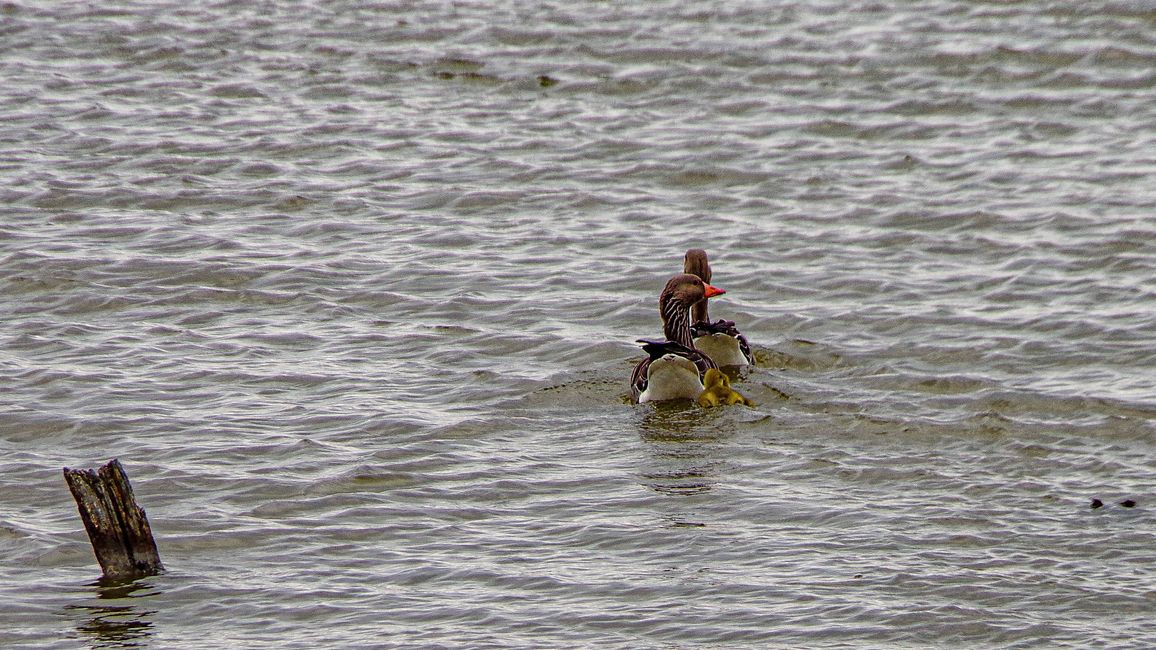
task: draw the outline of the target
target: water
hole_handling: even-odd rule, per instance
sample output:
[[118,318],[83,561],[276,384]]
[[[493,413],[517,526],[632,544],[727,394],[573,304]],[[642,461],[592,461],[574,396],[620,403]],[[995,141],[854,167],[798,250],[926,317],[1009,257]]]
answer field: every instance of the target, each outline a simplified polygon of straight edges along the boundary
[[[0,7],[0,276],[4,326],[0,351],[0,645],[16,648],[397,647],[1151,647],[1156,641],[1152,496],[1156,446],[1156,224],[1156,13],[1141,4],[937,2],[922,3],[251,3],[7,3]],[[711,313],[738,321],[761,359],[737,384],[757,408],[634,405],[625,400],[638,337],[658,335],[657,292],[691,245],[708,249],[725,295]],[[104,585],[59,469],[96,466],[116,456],[124,463],[152,523],[168,572],[128,585]]]

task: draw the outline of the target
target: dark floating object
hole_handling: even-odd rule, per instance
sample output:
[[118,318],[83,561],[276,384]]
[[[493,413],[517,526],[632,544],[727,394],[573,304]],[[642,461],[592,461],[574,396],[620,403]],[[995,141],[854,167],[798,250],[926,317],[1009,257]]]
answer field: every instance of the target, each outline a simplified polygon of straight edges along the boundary
[[432,73],[435,78],[442,80],[458,80],[476,82],[498,83],[502,80],[494,75],[470,71],[458,72],[447,70],[437,70]]
[[539,75],[537,78],[538,85],[541,87],[546,88],[554,86],[559,83],[557,79],[546,75]]
[[164,570],[145,512],[136,502],[127,476],[118,460],[114,459],[97,470],[79,470],[64,468],[63,473],[86,528],[96,556],[106,579],[121,580],[156,574]]
[[[1118,505],[1124,508],[1133,508],[1138,505],[1136,500],[1132,499],[1126,499],[1119,502]],[[1091,509],[1097,509],[1102,507],[1105,505],[1103,501],[1098,498],[1093,498],[1091,502]]]

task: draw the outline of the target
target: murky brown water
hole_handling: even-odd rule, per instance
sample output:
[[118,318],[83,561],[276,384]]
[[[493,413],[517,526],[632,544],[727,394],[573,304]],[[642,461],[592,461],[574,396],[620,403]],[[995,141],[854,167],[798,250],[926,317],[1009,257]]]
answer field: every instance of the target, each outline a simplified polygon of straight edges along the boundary
[[[134,3],[16,2],[0,5],[0,493],[0,646],[17,648],[398,647],[1150,647],[1156,644],[1156,546],[1153,542],[1156,394],[1156,14],[1136,3],[669,3]],[[659,335],[656,294],[690,245],[709,249],[723,296],[711,313],[738,321],[762,360],[737,383],[758,407],[715,409],[624,402],[638,337]],[[126,587],[105,589],[59,469],[98,465],[116,456],[124,463],[149,514],[168,573]]]

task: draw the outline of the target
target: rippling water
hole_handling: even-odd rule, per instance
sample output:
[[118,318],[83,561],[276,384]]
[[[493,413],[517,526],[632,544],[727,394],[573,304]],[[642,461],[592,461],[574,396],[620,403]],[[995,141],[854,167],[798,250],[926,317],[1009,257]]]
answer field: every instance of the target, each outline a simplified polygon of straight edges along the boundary
[[[0,284],[4,323],[0,353],[0,645],[7,647],[1011,647],[1151,647],[1156,644],[1153,473],[1156,468],[1156,100],[1156,10],[1135,2],[535,3],[36,3],[19,0],[0,5]],[[690,245],[709,249],[723,296],[711,313],[738,321],[761,360],[738,381],[757,408],[630,405],[626,381],[641,337],[659,335],[656,294]],[[92,466],[120,457],[151,520],[168,573],[121,587],[95,585],[98,569],[59,469]]]

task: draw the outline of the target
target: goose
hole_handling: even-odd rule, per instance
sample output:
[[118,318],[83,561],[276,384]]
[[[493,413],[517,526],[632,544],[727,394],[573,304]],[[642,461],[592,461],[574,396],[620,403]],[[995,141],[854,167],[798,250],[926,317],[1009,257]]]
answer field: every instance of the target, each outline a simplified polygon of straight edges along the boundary
[[697,399],[704,389],[701,377],[708,369],[717,368],[717,364],[708,356],[695,348],[690,327],[690,308],[710,297],[724,294],[725,290],[712,286],[693,274],[679,274],[669,280],[660,295],[659,304],[666,340],[638,339],[648,356],[635,367],[631,377],[632,395],[638,403],[675,399]]
[[[754,365],[754,360],[747,338],[739,332],[734,322],[721,319],[712,323],[709,319],[707,300],[695,304],[693,308],[692,329],[693,341],[696,347],[709,356],[720,366],[733,366]],[[707,255],[704,249],[691,248],[687,251],[684,258],[684,273],[698,276],[705,283],[710,284],[712,274]]]
[[707,370],[703,378],[705,388],[703,392],[698,398],[698,403],[704,407],[710,407],[724,405],[736,405],[755,406],[752,402],[743,395],[732,389],[729,377],[716,367]]

